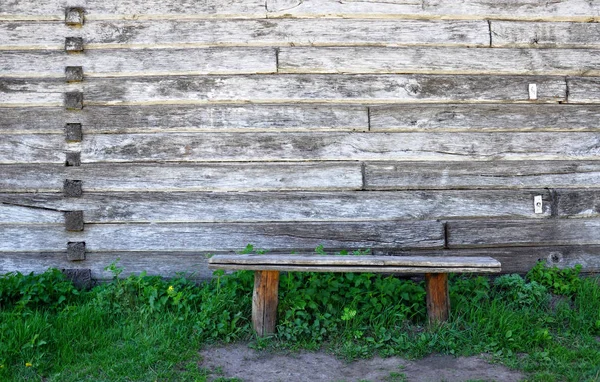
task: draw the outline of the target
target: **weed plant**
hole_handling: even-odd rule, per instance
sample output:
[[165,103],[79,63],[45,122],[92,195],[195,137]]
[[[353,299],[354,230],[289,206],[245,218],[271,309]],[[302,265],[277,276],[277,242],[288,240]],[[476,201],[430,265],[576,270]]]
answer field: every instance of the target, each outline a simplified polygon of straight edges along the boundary
[[57,381],[179,380],[205,381],[211,372],[198,367],[198,349],[209,344],[249,340],[251,346],[261,349],[325,349],[348,359],[378,355],[387,356],[421,357],[434,352],[458,355],[485,354],[490,360],[523,370],[531,381],[600,381],[600,286],[597,279],[580,277],[580,268],[564,270],[544,267],[540,262],[525,278],[519,275],[504,275],[493,280],[482,277],[450,277],[451,319],[443,325],[429,327],[425,321],[425,293],[423,283],[384,275],[343,273],[290,273],[281,275],[278,335],[265,339],[253,337],[250,320],[253,273],[245,271],[228,274],[218,271],[210,281],[199,284],[183,276],[168,280],[144,274],[122,278],[122,270],[115,263],[108,268],[115,276],[113,282],[97,286],[89,291],[78,291],[55,269],[40,275],[13,273],[0,277],[0,381],[38,380]]

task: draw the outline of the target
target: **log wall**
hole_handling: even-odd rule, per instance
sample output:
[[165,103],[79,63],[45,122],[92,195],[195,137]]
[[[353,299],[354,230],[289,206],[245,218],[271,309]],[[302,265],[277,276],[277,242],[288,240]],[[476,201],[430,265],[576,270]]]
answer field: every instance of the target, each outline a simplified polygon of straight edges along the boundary
[[207,254],[235,252],[250,244],[273,253],[309,252],[321,244],[325,251],[371,248],[375,254],[493,256],[502,262],[504,272],[525,272],[540,259],[559,266],[582,264],[586,273],[600,270],[600,3],[581,0],[540,1],[446,0],[308,0],[104,1],[44,0],[0,2],[0,271],[40,272],[47,268],[90,269],[93,279],[107,279],[112,275],[103,269],[118,258],[127,273],[147,272],[169,276],[192,271],[199,278],[211,277],[206,265]]

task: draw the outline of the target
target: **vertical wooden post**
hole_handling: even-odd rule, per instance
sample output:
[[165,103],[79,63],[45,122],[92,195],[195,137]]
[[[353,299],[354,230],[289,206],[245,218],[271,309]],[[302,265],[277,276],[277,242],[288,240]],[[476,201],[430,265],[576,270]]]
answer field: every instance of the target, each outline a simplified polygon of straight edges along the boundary
[[263,336],[275,333],[276,325],[278,299],[279,271],[255,271],[255,277],[252,304],[252,317],[254,329],[259,336]]
[[450,308],[450,303],[448,289],[448,275],[444,273],[425,274],[426,284],[426,295],[428,319],[430,324],[443,322],[448,320]]

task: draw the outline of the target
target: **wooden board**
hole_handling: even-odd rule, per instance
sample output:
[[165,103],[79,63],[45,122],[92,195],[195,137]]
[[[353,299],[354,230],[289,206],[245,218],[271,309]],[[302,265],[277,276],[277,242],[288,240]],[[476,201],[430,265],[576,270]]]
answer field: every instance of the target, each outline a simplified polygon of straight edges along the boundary
[[469,189],[473,188],[482,189],[503,189],[555,187],[560,188],[597,187],[600,182],[600,162],[596,161],[494,161],[492,162],[403,162],[367,163],[365,167],[365,187],[370,190],[381,189]]
[[600,105],[509,105],[505,104],[485,105],[471,105],[440,104],[436,105],[402,105],[369,107],[370,131],[429,131],[433,132],[452,131],[483,131],[496,132],[519,131],[598,131],[600,127],[597,122],[600,118]]
[[409,47],[403,48],[375,47],[297,48],[281,48],[278,57],[279,73],[410,73],[433,74],[475,74],[508,75],[579,75],[596,76],[600,74],[598,63],[600,59],[600,50],[592,49],[485,49],[430,47]]
[[4,108],[0,114],[0,133],[47,133],[64,134],[65,123],[81,123],[84,134],[125,133],[227,131],[310,131],[318,130],[337,131],[367,131],[369,127],[367,107],[355,106],[320,105],[316,106],[275,105],[206,106],[192,105],[155,105],[151,106],[136,106],[86,107],[81,112],[75,113],[59,108],[46,107],[32,108]]
[[[82,143],[82,163],[100,162],[195,161],[275,161],[324,160],[386,160],[409,161],[458,161],[491,160],[560,160],[570,159],[589,160],[598,159],[598,133],[508,133],[500,135],[492,133],[353,133],[236,133],[172,134],[100,135],[88,136]],[[27,152],[21,155],[20,161],[42,161],[44,156],[41,150],[27,146]],[[11,147],[18,143],[13,142],[3,150],[7,154],[0,156],[0,161],[14,160]],[[35,142],[34,136],[29,142]],[[44,143],[49,138],[43,137]],[[23,139],[29,136],[19,136]]]
[[457,257],[405,256],[382,256],[362,255],[356,256],[352,255],[342,256],[299,254],[301,255],[238,254],[236,255],[215,255],[208,260],[209,267],[216,268],[223,265],[270,265],[277,266],[294,265],[317,266],[329,266],[350,267],[355,266],[364,267],[399,267],[432,268],[501,268],[500,262],[488,256],[476,257]]
[[65,163],[65,153],[67,146],[64,135],[38,135],[0,135],[0,164],[15,163]]
[[269,191],[292,190],[361,190],[362,184],[361,163],[348,163],[274,163],[186,164],[182,163],[162,164],[107,164],[83,165],[79,167],[66,167],[62,165],[34,165],[30,164],[12,165],[0,165],[0,192],[62,192],[64,178],[82,180],[84,192],[136,191],[144,192],[159,191],[167,192],[180,191]]
[[87,21],[84,28],[76,29],[66,26],[63,22],[17,21],[0,24],[0,50],[16,49],[20,50],[43,49],[64,50],[65,37],[74,36],[83,37],[86,50],[114,48],[161,48],[227,46],[324,46],[351,45],[389,45],[393,46],[416,45],[462,46],[489,46],[489,27],[487,21],[423,20],[344,20],[328,19],[296,20],[284,19],[222,20],[169,19],[165,20],[131,20]]
[[[242,192],[228,193],[183,193],[179,192],[159,193],[85,193],[80,199],[65,198],[59,193],[0,194],[0,223],[60,223],[64,220],[61,211],[83,210],[85,223],[148,222],[256,222],[279,221],[370,221],[455,218],[548,218],[551,214],[552,200],[548,191],[542,189],[521,191],[471,190],[467,191],[333,192],[280,192],[246,193]],[[534,214],[533,198],[537,195],[543,195],[543,214]]]
[[600,189],[580,189],[576,190],[561,189],[556,190],[557,196],[557,213],[559,217],[590,218],[596,218],[600,217]]
[[326,248],[336,249],[349,248],[442,248],[444,244],[443,224],[435,221],[400,221],[396,222],[348,222],[318,223],[306,222],[284,223],[197,223],[171,224],[167,223],[145,224],[88,224],[82,232],[66,232],[63,225],[34,225],[30,224],[14,225],[3,225],[0,231],[0,252],[45,251],[58,251],[65,250],[67,241],[84,241],[88,252],[125,251],[191,251],[238,250],[250,243],[259,248],[295,250],[310,249],[322,245]]
[[600,219],[548,219],[535,221],[511,220],[484,221],[480,220],[464,221],[449,221],[446,226],[448,248],[488,247],[503,246],[567,245],[595,245],[600,244]]
[[357,266],[326,266],[290,265],[283,266],[279,265],[256,265],[220,264],[213,266],[209,265],[209,269],[238,270],[271,271],[304,272],[346,272],[369,273],[380,273],[419,274],[421,275],[427,272],[434,273],[496,273],[500,272],[500,268],[475,268],[471,267],[451,268],[438,268],[434,267],[428,268],[400,267]]
[[569,88],[569,94],[568,101],[574,103],[600,103],[600,79],[596,78],[570,77],[567,80]]
[[538,96],[536,102],[554,103],[566,100],[566,82],[562,77],[494,76],[393,75],[316,75],[185,76],[103,79],[92,79],[72,87],[58,80],[43,80],[5,79],[0,81],[0,107],[37,106],[63,106],[63,92],[72,89],[81,89],[84,93],[84,107],[96,105],[190,104],[227,103],[382,103],[483,102],[530,102],[528,88],[531,83],[537,84]]
[[534,22],[499,21],[492,21],[490,26],[491,30],[491,41],[493,47],[522,47],[545,48],[561,47],[564,48],[592,48],[600,46],[600,41],[598,38],[600,31],[600,24],[594,22],[590,23],[545,22],[544,23]]
[[85,77],[149,76],[166,75],[236,74],[272,73],[277,72],[275,50],[270,48],[205,48],[203,49],[169,49],[91,50],[79,55],[66,55],[61,51],[13,51],[3,52],[0,56],[0,68],[3,77],[22,77],[37,78],[44,77],[65,78],[65,66],[82,66]]
[[490,19],[494,19],[578,21],[590,21],[597,20],[600,13],[600,7],[597,3],[581,0],[571,0],[556,2],[542,2],[535,0],[520,1],[468,0],[395,0],[390,1],[372,0],[348,0],[344,1],[328,0],[315,0],[311,1],[293,0],[267,0],[268,17],[299,17],[303,18],[316,17],[369,18],[407,18]]

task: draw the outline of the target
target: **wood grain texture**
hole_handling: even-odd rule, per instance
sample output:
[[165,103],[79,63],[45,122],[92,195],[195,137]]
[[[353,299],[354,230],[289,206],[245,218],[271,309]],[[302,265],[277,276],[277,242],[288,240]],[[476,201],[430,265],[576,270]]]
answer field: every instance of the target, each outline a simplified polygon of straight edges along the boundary
[[429,131],[433,132],[452,131],[483,131],[496,132],[519,131],[598,131],[599,127],[597,122],[600,118],[600,105],[508,105],[504,104],[486,105],[468,105],[441,104],[437,105],[400,105],[371,107],[369,111],[371,131]]
[[74,6],[84,7],[86,20],[124,18],[135,19],[142,18],[171,17],[184,18],[188,17],[209,18],[238,18],[265,17],[265,5],[263,0],[214,0],[192,1],[188,0],[178,1],[146,0],[142,1],[130,0],[107,1],[59,0],[37,0],[33,6],[30,2],[16,1],[8,1],[0,4],[0,20],[64,20],[64,8]]
[[214,268],[225,264],[238,265],[272,265],[276,266],[295,265],[318,266],[322,265],[331,266],[367,266],[390,267],[439,268],[445,267],[452,268],[472,267],[491,268],[501,268],[500,262],[488,256],[476,257],[457,257],[407,256],[375,256],[369,255],[347,256],[315,255],[301,254],[297,255],[265,254],[237,254],[235,255],[215,255],[208,260],[209,266]]
[[88,224],[83,232],[66,232],[63,225],[33,225],[29,224],[0,226],[0,252],[47,251],[63,251],[68,241],[85,241],[87,252],[128,251],[192,251],[238,250],[251,243],[258,248],[267,248],[275,250],[306,250],[322,245],[327,249],[358,248],[441,248],[444,244],[443,223],[433,221],[390,222],[278,223],[196,223],[174,224],[165,223],[149,224]]
[[562,268],[574,267],[577,264],[581,264],[584,273],[600,272],[600,246],[596,245],[574,245],[572,246],[550,246],[516,247],[488,248],[466,249],[411,251],[375,251],[375,254],[415,256],[423,255],[432,256],[489,256],[501,262],[503,273],[519,273],[523,274],[527,272],[539,261],[544,261],[547,265]]
[[484,221],[480,220],[464,221],[448,221],[447,226],[447,240],[449,248],[513,246],[560,245],[593,245],[600,244],[600,219],[553,219],[551,220],[527,221],[510,220]]
[[264,336],[276,333],[278,297],[279,281],[279,271],[255,271],[254,286],[252,300],[252,316],[253,328],[258,336]]
[[600,79],[596,78],[570,77],[568,78],[569,94],[568,101],[574,103],[600,103]]
[[555,188],[597,187],[600,182],[600,163],[596,161],[526,161],[518,162],[494,161],[492,162],[408,162],[367,163],[365,169],[365,189],[469,189],[473,188],[480,189]]
[[177,20],[131,20],[87,21],[84,28],[75,30],[60,22],[26,21],[14,21],[0,24],[0,50],[64,49],[65,38],[71,36],[83,37],[85,50],[113,48],[145,48],[227,46],[326,46],[349,45],[392,45],[489,46],[489,27],[486,21],[426,20],[343,20],[329,19],[295,20],[290,19],[212,20],[181,19]]
[[[560,160],[571,159],[590,160],[597,159],[600,152],[600,136],[596,133],[579,132],[574,133],[507,133],[500,135],[492,133],[353,133],[338,132],[334,133],[237,133],[171,134],[99,135],[89,136],[81,143],[82,163],[105,162],[190,161],[266,161],[337,160],[462,161],[485,160]],[[20,161],[42,161],[44,149],[38,149],[27,146],[27,151],[20,156]],[[0,152],[0,161],[11,161],[12,143]],[[22,140],[30,136],[19,136]],[[33,136],[29,141],[36,141]],[[49,138],[43,137],[45,143]]]
[[293,190],[360,190],[362,185],[361,163],[347,163],[272,163],[188,164],[181,163],[163,164],[107,164],[83,165],[79,167],[66,167],[62,165],[34,165],[30,164],[12,165],[0,165],[0,192],[62,192],[64,178],[82,180],[84,192],[138,191],[143,192],[160,191],[164,192],[187,191],[270,191]]
[[80,90],[85,94],[84,107],[99,105],[180,104],[242,103],[393,103],[471,102],[475,103],[506,102],[530,102],[528,88],[530,82],[538,86],[538,98],[536,103],[545,102],[554,103],[566,100],[566,82],[562,77],[526,76],[458,76],[430,75],[377,75],[373,74],[339,75],[289,75],[184,76],[102,79],[91,79],[75,86],[56,80],[41,79],[34,81],[22,79],[0,79],[0,106],[62,106],[64,92],[74,88]]
[[581,75],[596,76],[600,74],[598,63],[600,59],[600,50],[590,49],[486,49],[427,47],[408,47],[404,48],[374,47],[298,48],[280,48],[278,63],[279,73],[410,73],[433,74],[479,74],[502,75]]
[[66,55],[61,51],[13,51],[3,52],[0,56],[0,69],[3,77],[24,77],[33,78],[44,77],[65,78],[65,66],[82,66],[85,77],[141,76],[174,75],[227,74],[241,74],[272,73],[277,72],[275,50],[268,48],[205,48],[203,49],[138,49],[124,50],[120,49],[96,50],[91,50],[79,55]]
[[[421,275],[427,272],[444,273],[450,270],[447,268],[435,268],[437,267],[426,268],[394,266],[387,267],[371,266],[353,266],[303,265],[263,265],[231,264],[219,264],[214,266],[208,266],[212,269],[233,270],[272,271],[299,272],[333,272],[380,273],[385,273],[390,274],[395,273],[402,274]],[[451,273],[478,273],[487,274],[500,272],[500,268],[489,268],[457,267],[451,269]]]
[[3,252],[0,258],[0,273],[4,274],[10,272],[19,271],[25,274],[32,272],[37,273],[44,273],[48,268],[69,269],[90,269],[92,279],[102,281],[108,281],[113,279],[113,274],[105,268],[115,262],[124,269],[120,277],[123,278],[133,274],[138,275],[143,271],[152,276],[175,277],[182,273],[192,279],[203,280],[210,279],[213,271],[207,268],[207,259],[210,254],[195,252],[103,252],[87,253],[85,260],[75,262],[67,260],[66,251],[61,252]]
[[344,1],[324,0],[303,1],[299,0],[267,0],[268,17],[296,17],[307,18],[312,17],[375,18],[390,18],[473,19],[505,19],[523,20],[590,21],[597,20],[600,15],[600,7],[597,3],[581,0],[571,0],[556,2],[542,2],[534,0],[521,1],[465,0],[397,0],[391,1],[369,0],[348,0]]
[[544,48],[562,47],[563,48],[592,48],[600,46],[600,40],[597,38],[600,33],[600,24],[596,23],[537,22],[496,21],[492,21],[491,24],[492,47],[521,47]]
[[600,217],[600,190],[596,189],[580,189],[576,190],[561,189],[556,190],[557,206],[557,213],[559,217],[588,218],[596,218]]
[[[550,217],[552,201],[550,194],[546,189],[534,190],[522,190],[414,191],[306,192],[286,192],[184,193],[180,192],[158,193],[140,192],[124,193],[99,193],[87,192],[79,199],[64,198],[60,193],[0,193],[0,223],[62,223],[61,211],[84,210],[85,223],[152,222],[257,222],[280,221],[370,221],[457,218],[526,218],[533,219]],[[537,195],[543,195],[543,214],[534,214],[533,198]]]
[[271,105],[210,106],[192,105],[152,105],[154,106],[117,107],[86,107],[81,112],[73,113],[60,108],[47,107],[29,108],[5,108],[0,115],[0,133],[47,133],[64,134],[65,123],[81,123],[85,135],[93,134],[169,132],[236,131],[312,131],[316,130],[337,131],[367,131],[369,127],[367,107],[361,106],[335,106],[321,105],[315,106]]
[[0,135],[0,164],[17,163],[65,163],[66,158],[65,153],[67,146],[63,135],[43,135]]
[[450,302],[448,286],[448,275],[444,273],[428,273],[425,275],[426,287],[426,299],[428,322],[431,324],[438,324],[447,321],[450,313]]

